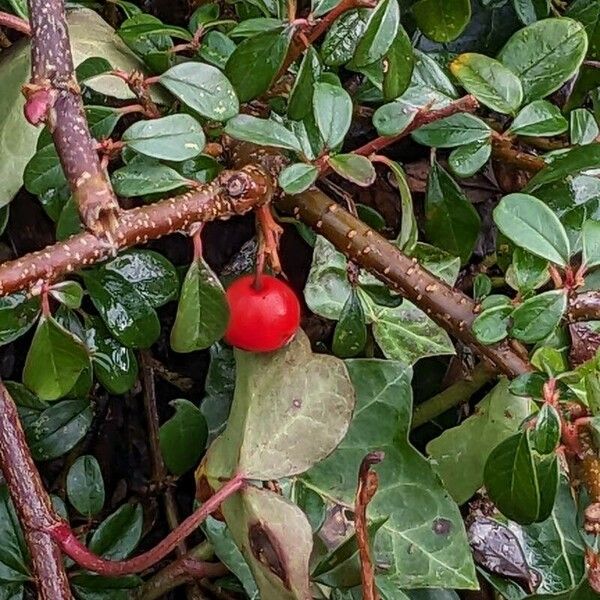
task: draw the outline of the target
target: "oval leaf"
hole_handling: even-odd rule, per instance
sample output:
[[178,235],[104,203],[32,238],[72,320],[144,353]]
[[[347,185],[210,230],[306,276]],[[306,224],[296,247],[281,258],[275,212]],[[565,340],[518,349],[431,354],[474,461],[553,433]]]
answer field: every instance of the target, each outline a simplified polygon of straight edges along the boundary
[[315,85],[313,98],[314,114],[315,120],[325,143],[327,147],[334,148],[343,141],[346,134],[350,126],[352,118],[352,101],[349,95],[341,86],[333,85],[329,83],[320,82]]
[[534,343],[542,340],[553,332],[560,322],[567,308],[567,293],[563,290],[551,290],[528,299],[513,311],[512,316],[511,335],[526,343]]
[[105,500],[105,492],[103,479],[99,464],[95,457],[89,455],[79,456],[68,471],[66,482],[66,489],[69,500],[79,513],[89,518],[101,511]]

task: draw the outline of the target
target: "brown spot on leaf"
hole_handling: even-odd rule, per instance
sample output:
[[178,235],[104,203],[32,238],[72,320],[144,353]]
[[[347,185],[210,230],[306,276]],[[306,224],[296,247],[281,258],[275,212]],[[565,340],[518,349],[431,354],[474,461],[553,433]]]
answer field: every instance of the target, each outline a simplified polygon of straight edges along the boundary
[[452,528],[452,523],[449,519],[439,518],[434,520],[433,524],[432,529],[436,534],[441,535],[445,535],[449,534]]
[[258,522],[250,526],[248,533],[250,548],[254,556],[259,562],[280,579],[286,589],[291,589],[289,579],[278,542],[273,536],[263,523]]

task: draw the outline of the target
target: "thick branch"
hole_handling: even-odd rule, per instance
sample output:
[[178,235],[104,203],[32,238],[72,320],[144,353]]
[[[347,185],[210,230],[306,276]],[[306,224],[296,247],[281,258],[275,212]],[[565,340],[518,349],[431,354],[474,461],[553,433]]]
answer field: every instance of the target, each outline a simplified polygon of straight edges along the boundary
[[520,150],[514,146],[510,140],[495,132],[492,135],[492,147],[494,158],[504,163],[524,171],[535,173],[540,171],[547,165],[543,158]]
[[31,85],[25,87],[26,102],[25,113],[31,122],[37,123],[45,120],[52,132],[55,145],[83,222],[90,231],[100,234],[114,231],[119,210],[119,205],[105,171],[102,167],[95,147],[95,143],[89,131],[74,71],[63,0],[28,0],[32,34],[32,74]]
[[501,372],[512,377],[531,370],[525,351],[506,342],[494,345],[482,345],[471,332],[471,325],[476,316],[474,300],[443,282],[420,266],[417,260],[406,255],[386,239],[346,211],[320,191],[311,190],[296,196],[283,198],[280,202],[281,206],[312,227],[331,242],[351,260],[367,270],[392,289],[398,292],[424,311],[437,323],[457,338],[471,347]]
[[591,320],[600,320],[600,292],[594,291],[590,291],[575,295],[570,301],[568,316],[569,320],[573,322]]
[[18,31],[27,35],[31,35],[31,29],[29,23],[23,19],[12,14],[0,11],[0,27],[4,27]]
[[193,533],[206,518],[220,507],[221,503],[244,487],[246,482],[242,475],[237,475],[221,487],[221,488],[197,510],[188,517],[174,530],[152,549],[136,557],[123,561],[111,561],[94,554],[80,542],[71,529],[68,523],[61,521],[51,525],[45,529],[58,544],[61,550],[82,567],[105,576],[116,577],[141,572],[153,566],[173,551],[181,541]]
[[239,171],[224,171],[211,183],[195,191],[149,205],[122,212],[115,232],[113,244],[88,232],[82,233],[16,260],[0,265],[0,295],[9,294],[38,284],[42,281],[54,281],[78,269],[100,262],[113,255],[115,251],[139,244],[179,231],[185,231],[194,223],[227,218],[245,213],[270,200],[272,193],[272,179],[259,168],[249,166]]
[[14,402],[3,384],[0,385],[0,466],[24,531],[31,558],[32,566],[40,600],[73,600],[62,559],[61,552],[46,530],[55,520],[49,497],[45,490],[41,479],[30,454]]

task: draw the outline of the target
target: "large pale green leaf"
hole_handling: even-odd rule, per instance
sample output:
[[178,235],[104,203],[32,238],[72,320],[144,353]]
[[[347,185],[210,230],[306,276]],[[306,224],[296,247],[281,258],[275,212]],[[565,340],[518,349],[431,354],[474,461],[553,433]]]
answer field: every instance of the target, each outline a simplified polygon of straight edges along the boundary
[[336,447],[347,431],[354,404],[354,392],[344,362],[332,356],[316,355],[311,352],[309,340],[301,330],[289,345],[276,352],[261,354],[236,351],[236,381],[235,394],[230,416],[225,431],[211,446],[207,454],[206,470],[209,478],[229,477],[239,471],[251,479],[276,479],[301,473],[326,456]]
[[385,459],[376,467],[379,477],[379,488],[368,509],[370,519],[388,518],[376,535],[374,547],[375,559],[390,566],[384,579],[396,590],[403,587],[434,587],[438,586],[473,589],[477,587],[475,572],[460,513],[424,457],[407,442],[412,410],[411,369],[399,362],[373,359],[356,359],[347,362],[357,394],[357,404],[353,420],[347,435],[334,452],[302,477],[308,486],[326,497],[353,504],[359,465],[369,451],[385,451]]
[[222,510],[232,536],[251,569],[259,589],[261,600],[310,600],[309,561],[313,544],[311,527],[306,517],[299,507],[281,496],[269,490],[249,486],[223,503]]
[[[7,204],[22,185],[24,168],[36,150],[36,142],[41,131],[27,123],[23,115],[24,98],[20,89],[30,78],[30,50],[28,42],[24,40],[15,43],[11,49],[3,51],[0,60],[0,80],[3,91],[0,98],[0,151],[3,158],[0,164],[0,206]],[[69,30],[75,63],[79,64],[89,57],[101,56],[108,59],[113,68],[128,72],[142,69],[142,65],[115,34],[111,27],[94,11],[85,8],[69,12],[68,16]],[[120,97],[132,97],[124,82],[114,77],[103,78],[91,84],[97,91]]]
[[528,399],[512,395],[508,389],[509,382],[503,378],[496,386],[476,407],[472,415],[458,426],[445,431],[427,445],[427,451],[431,458],[432,465],[442,479],[446,488],[457,503],[461,504],[467,501],[483,484],[483,476],[485,463],[489,454],[496,445],[517,431],[521,423],[531,413],[531,404]]
[[561,85],[577,72],[586,54],[588,42],[584,27],[579,22],[566,18],[552,18],[539,21],[517,31],[508,41],[498,56],[500,61],[522,80],[525,101],[541,99],[561,87]]

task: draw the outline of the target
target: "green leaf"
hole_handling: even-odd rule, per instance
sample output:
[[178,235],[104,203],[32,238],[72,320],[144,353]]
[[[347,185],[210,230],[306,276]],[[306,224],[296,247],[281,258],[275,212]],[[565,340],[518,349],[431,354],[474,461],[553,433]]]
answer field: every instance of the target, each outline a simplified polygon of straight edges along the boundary
[[425,205],[426,217],[425,230],[428,240],[449,253],[459,256],[464,265],[469,259],[475,246],[479,233],[481,221],[477,212],[460,188],[452,178],[438,163],[434,162],[429,172]]
[[438,437],[428,443],[427,450],[434,468],[441,478],[447,490],[458,504],[462,504],[471,498],[476,491],[483,485],[485,464],[488,456],[497,445],[517,431],[522,421],[531,413],[531,401],[512,395],[508,390],[509,383],[506,379],[502,380],[479,402],[470,416],[458,426],[446,430]]
[[361,352],[365,345],[367,340],[367,332],[364,313],[361,302],[355,290],[349,297],[344,306],[338,322],[335,328],[332,346],[333,351],[338,357],[346,358],[355,356]]
[[71,466],[68,472],[66,482],[66,490],[70,502],[77,510],[81,514],[89,518],[95,515],[101,511],[105,500],[105,494],[103,478],[98,462],[94,456],[88,455],[82,455]]
[[462,178],[467,178],[476,174],[487,162],[491,156],[492,146],[489,140],[483,140],[461,146],[453,150],[450,155],[448,160],[450,168],[455,175]]
[[177,298],[179,287],[179,279],[174,265],[160,253],[154,251],[136,249],[120,253],[117,257],[103,265],[104,269],[117,273],[136,288],[136,290],[153,308],[157,308]]
[[376,172],[374,166],[367,157],[351,153],[349,154],[338,154],[330,157],[328,163],[335,172],[342,177],[362,187],[367,187],[374,183],[376,176]]
[[43,400],[55,400],[64,396],[72,389],[81,373],[89,364],[89,355],[86,346],[75,336],[68,331],[53,318],[42,316],[39,322],[26,358],[23,373],[23,382]]
[[299,506],[305,514],[309,522],[314,533],[318,532],[323,525],[327,516],[327,505],[323,498],[317,493],[308,487],[300,480],[296,479],[293,484],[291,498],[295,504]]
[[24,291],[0,297],[0,345],[8,344],[18,338],[30,329],[37,319],[40,311],[40,303],[39,298],[30,297]]
[[84,293],[79,283],[72,281],[63,281],[51,286],[49,293],[57,301],[71,309],[75,309],[80,308]]
[[445,70],[442,69],[434,59],[426,54],[414,49],[415,63],[410,87],[403,95],[402,99],[407,102],[419,107],[427,106],[432,109],[437,109],[441,108],[460,96]]
[[299,120],[303,119],[312,112],[313,89],[321,71],[321,67],[318,55],[312,46],[309,46],[305,53],[289,97],[287,114],[290,119]]
[[490,294],[492,290],[492,282],[489,276],[484,273],[478,273],[475,277],[473,281],[473,296],[476,301],[480,301]]
[[239,23],[228,33],[231,38],[245,38],[253,36],[263,32],[282,28],[283,23],[280,19],[260,17],[243,20]]
[[[368,508],[370,520],[387,519],[377,534],[373,548],[374,560],[390,565],[384,579],[398,587],[437,587],[475,588],[477,584],[471,556],[460,514],[427,461],[407,442],[412,410],[411,371],[405,364],[387,360],[360,359],[346,361],[357,393],[357,404],[349,431],[336,450],[302,477],[308,486],[327,498],[353,505],[358,468],[366,453],[373,451],[385,451],[385,459],[377,468],[380,486]],[[442,524],[444,533],[439,533]]]
[[371,12],[368,8],[357,8],[345,12],[339,17],[334,22],[327,32],[320,49],[320,53],[324,64],[328,66],[335,67],[340,66],[350,61],[363,34]]
[[486,140],[490,140],[491,132],[489,126],[480,119],[467,113],[458,113],[449,117],[442,119],[421,127],[411,134],[418,143],[428,146],[439,148],[449,148]]
[[266,31],[246,39],[241,42],[230,56],[225,68],[225,73],[234,87],[241,102],[246,102],[255,98],[266,92],[274,80],[285,59],[292,37],[293,28],[288,27]]
[[43,147],[36,152],[27,164],[23,175],[25,188],[31,193],[35,195],[41,195],[45,193],[49,190],[54,190],[63,188],[67,185],[67,181],[58,158],[58,155],[53,145],[49,145]]
[[595,141],[600,133],[600,129],[593,114],[587,110],[582,108],[573,110],[570,115],[570,130],[571,144],[576,145],[583,145],[591,143]]
[[539,21],[517,31],[508,41],[498,55],[498,59],[516,75],[521,79],[525,101],[529,102],[545,97],[559,88],[576,73],[584,59],[588,45],[587,37],[583,26],[576,21],[566,18],[552,18]]
[[496,224],[502,233],[518,246],[522,247],[531,253],[562,266],[566,266],[569,260],[570,252],[570,243],[564,228],[557,216],[544,202],[530,195],[519,193],[506,195],[494,210],[493,216]]
[[319,174],[319,170],[312,165],[304,163],[295,163],[283,169],[278,178],[279,185],[286,194],[298,194],[310,188],[316,180]]
[[210,64],[223,70],[229,58],[236,48],[236,44],[221,32],[210,30],[203,39],[202,44],[198,52],[198,56]]
[[397,135],[406,129],[413,121],[418,112],[417,108],[408,104],[401,100],[398,100],[379,107],[375,112],[373,116],[373,124],[380,136],[392,136]]
[[186,114],[178,114],[145,121],[139,121],[130,126],[122,135],[122,140],[132,149],[147,156],[165,160],[182,161],[195,157],[201,152],[205,144],[205,137],[201,126],[194,118]]
[[490,498],[504,515],[510,519],[522,524],[544,521],[551,513],[558,486],[558,465],[555,454],[548,462],[534,458],[527,431],[513,435],[500,443],[489,455],[484,470],[484,482]]
[[422,311],[411,303],[405,300],[398,308],[376,308],[372,309],[373,333],[375,340],[387,358],[400,361],[408,365],[412,365],[419,360],[428,356],[446,355],[456,353],[449,335]]
[[344,363],[333,356],[312,354],[307,336],[300,329],[294,340],[287,346],[276,352],[259,354],[236,351],[236,383],[234,400],[225,431],[211,446],[206,456],[206,473],[213,480],[230,476],[235,472],[243,472],[249,479],[277,479],[304,472],[334,449],[346,433],[354,404],[354,393]]
[[152,306],[134,286],[118,273],[104,268],[100,268],[82,273],[83,278],[91,299],[107,327],[119,342],[129,348],[148,348],[156,341],[160,333],[160,323],[156,312]]
[[498,343],[508,335],[509,318],[514,308],[510,305],[497,305],[485,310],[474,319],[472,326],[472,330],[478,341],[487,345]]
[[177,399],[169,403],[175,410],[175,414],[159,428],[159,438],[161,454],[169,471],[175,475],[179,476],[196,466],[205,449],[208,435],[208,429],[206,421],[203,415],[195,405],[187,400]]
[[342,87],[323,82],[319,82],[314,86],[313,107],[315,120],[324,142],[328,148],[334,148],[342,142],[350,126],[352,119],[352,101],[349,95]]
[[243,115],[241,114],[229,120],[225,128],[225,133],[236,139],[262,145],[277,147],[300,152],[301,148],[298,140],[295,135],[281,124],[272,120],[258,118],[250,115]]
[[411,191],[404,171],[400,165],[393,161],[386,161],[386,165],[389,167],[393,174],[400,194],[402,213],[402,218],[400,230],[396,243],[400,249],[410,254],[414,248],[418,240],[418,226],[414,212]]
[[535,428],[531,433],[531,440],[536,451],[541,454],[549,454],[554,453],[560,441],[561,431],[561,424],[560,417],[556,409],[552,405],[545,403],[538,414],[536,419]]
[[523,107],[514,120],[507,132],[519,135],[535,137],[559,135],[568,130],[568,123],[557,106],[544,100],[536,100]]
[[588,268],[594,267],[600,264],[600,221],[591,220],[587,220],[584,224],[582,232],[582,244],[583,248],[582,259],[583,264]]
[[567,308],[567,296],[564,290],[551,290],[528,299],[515,309],[512,314],[511,335],[526,343],[534,343],[540,341],[549,335],[559,324]]
[[133,388],[137,380],[138,370],[138,364],[134,352],[122,345],[113,338],[104,324],[101,318],[89,316],[85,322],[86,329],[85,334],[86,343],[90,351],[95,375],[98,380],[110,393],[121,395]]
[[204,117],[218,121],[225,121],[239,113],[239,103],[234,88],[227,77],[218,69],[213,66],[202,63],[189,61],[174,66],[161,75],[159,81],[164,86],[175,96],[185,104]]
[[142,160],[135,160],[114,171],[111,176],[112,183],[117,194],[124,197],[133,197],[170,191],[187,185],[187,179],[183,177],[175,170],[150,159],[140,157]]
[[[17,583],[29,581],[31,577],[28,567],[28,552],[21,527],[10,496],[7,485],[3,483],[0,487],[0,539],[2,543],[0,547],[0,579],[2,583],[0,587],[8,587],[9,583]],[[13,599],[7,596],[8,600]]]
[[353,63],[358,67],[364,67],[373,63],[383,58],[390,48],[396,36],[400,23],[400,9],[397,0],[381,0],[371,14],[368,21],[364,32],[357,46],[353,59]]
[[394,100],[403,94],[409,86],[411,79],[414,66],[414,55],[411,40],[402,25],[399,25],[397,34],[384,59],[385,66],[383,80],[383,96],[386,101]]
[[87,398],[60,401],[30,417],[25,427],[25,432],[28,445],[35,460],[40,461],[50,460],[66,454],[84,437],[91,425],[93,417],[92,406]]
[[115,561],[124,559],[131,554],[138,544],[142,535],[143,515],[141,504],[125,504],[118,509],[103,521],[95,531],[89,543],[90,550],[106,559]]
[[513,4],[516,12],[519,18],[524,25],[529,25],[548,16],[550,5],[549,0],[513,0]]
[[226,330],[229,318],[229,309],[223,288],[217,277],[202,258],[191,263],[183,284],[177,314],[170,338],[171,347],[177,352],[189,352],[207,348],[222,337]]
[[498,112],[508,114],[515,114],[523,101],[523,90],[519,78],[511,71],[496,60],[485,55],[474,53],[465,53],[460,55],[449,65],[453,74],[467,91],[478,99],[481,103]]
[[427,37],[436,42],[449,42],[459,37],[469,23],[471,16],[471,4],[469,0],[454,0],[450,3],[446,0],[420,0],[411,7],[418,26]]
[[512,272],[518,291],[525,295],[542,285],[549,277],[547,260],[538,257],[528,252],[521,247],[517,247],[513,254]]

